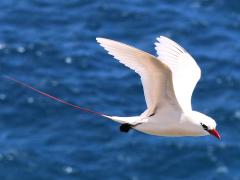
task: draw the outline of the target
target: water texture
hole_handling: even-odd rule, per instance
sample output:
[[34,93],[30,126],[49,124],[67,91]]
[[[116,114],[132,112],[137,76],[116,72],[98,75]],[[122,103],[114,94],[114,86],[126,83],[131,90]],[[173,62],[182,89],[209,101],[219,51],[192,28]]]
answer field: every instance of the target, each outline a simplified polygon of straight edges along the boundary
[[182,138],[171,138],[151,136],[134,131],[127,134],[120,133],[118,124],[96,116],[76,110],[46,98],[11,82],[1,78],[0,95],[0,180],[42,180],[109,179],[119,180],[178,179],[231,179],[235,180],[240,179],[240,94],[240,55],[240,1],[215,0],[157,1],[152,0],[146,1],[135,0],[131,1],[55,0],[0,0],[0,75],[8,75],[28,83],[40,89],[74,103],[111,115],[128,116],[139,114],[146,109],[141,84],[137,74],[120,64],[105,52],[96,42],[95,38],[99,36],[121,41],[137,47],[155,55],[154,44],[157,36],[164,35],[174,39],[192,54],[202,70],[202,77],[193,95],[193,108],[209,115],[217,120],[219,130],[222,136],[222,142],[212,137]]

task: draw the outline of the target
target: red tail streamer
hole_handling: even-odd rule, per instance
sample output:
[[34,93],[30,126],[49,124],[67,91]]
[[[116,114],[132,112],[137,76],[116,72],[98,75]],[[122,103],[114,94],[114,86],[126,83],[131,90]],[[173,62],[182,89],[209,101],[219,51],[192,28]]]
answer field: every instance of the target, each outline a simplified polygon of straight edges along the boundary
[[75,105],[65,101],[64,100],[59,98],[46,93],[35,88],[27,84],[26,84],[23,82],[8,76],[5,76],[3,77],[14,82],[21,85],[38,93],[42,95],[52,99],[56,101],[60,102],[66,105],[82,111],[88,112],[102,117],[106,117],[108,116],[99,112],[97,112],[87,108],[81,107],[77,105]]

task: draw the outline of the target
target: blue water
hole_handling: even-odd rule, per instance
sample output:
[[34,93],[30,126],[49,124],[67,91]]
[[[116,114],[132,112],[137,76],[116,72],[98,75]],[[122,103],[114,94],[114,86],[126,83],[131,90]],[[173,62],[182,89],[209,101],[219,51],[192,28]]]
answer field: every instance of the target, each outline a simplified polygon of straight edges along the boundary
[[34,0],[30,1],[10,0],[1,0],[0,7],[0,75],[8,75],[28,83],[40,89],[74,103],[111,115],[127,116],[139,114],[146,108],[140,81],[136,74],[119,63],[106,53],[94,40],[98,36],[118,40],[135,46],[156,55],[153,44],[157,36],[164,35],[174,39],[192,54],[202,69],[202,77],[193,95],[193,105],[194,109],[205,113],[217,120],[219,130],[222,137],[222,142],[212,137],[184,138],[169,138],[146,135],[135,131],[125,134],[119,132],[119,125],[108,120],[67,107],[4,79],[1,79],[0,92],[0,180],[38,180],[113,179],[119,180],[172,179],[240,179],[240,69],[240,1],[215,0],[177,1],[142,1],[138,0],[128,1],[58,0]]

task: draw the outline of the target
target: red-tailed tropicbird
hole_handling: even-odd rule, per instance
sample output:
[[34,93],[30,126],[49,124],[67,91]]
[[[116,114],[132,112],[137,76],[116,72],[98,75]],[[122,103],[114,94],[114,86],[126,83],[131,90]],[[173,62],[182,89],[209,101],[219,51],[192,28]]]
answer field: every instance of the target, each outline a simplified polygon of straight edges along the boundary
[[143,51],[122,43],[112,40],[104,38],[96,38],[97,41],[111,55],[121,63],[133,70],[140,75],[143,87],[147,108],[142,114],[138,116],[126,117],[110,116],[79,106],[72,104],[54,96],[50,95],[11,77],[5,77],[10,80],[14,81],[43,95],[72,107],[111,119],[121,124],[120,129],[123,132],[127,132],[131,129],[135,129],[144,133],[153,135],[162,136],[180,137],[183,136],[199,136],[212,135],[221,140],[220,136],[216,128],[216,122],[210,117],[199,112],[192,110],[191,99],[193,91],[201,75],[201,70],[195,61],[189,53],[174,41],[162,36],[160,36],[155,44],[155,48],[158,56],[156,57]]

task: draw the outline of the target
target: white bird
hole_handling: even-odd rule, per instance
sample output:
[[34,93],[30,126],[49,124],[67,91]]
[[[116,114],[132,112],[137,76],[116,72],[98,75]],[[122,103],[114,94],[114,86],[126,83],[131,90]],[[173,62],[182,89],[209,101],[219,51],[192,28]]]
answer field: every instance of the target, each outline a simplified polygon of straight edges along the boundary
[[67,105],[75,108],[108,118],[122,124],[119,129],[123,132],[127,132],[131,129],[135,129],[144,133],[153,135],[162,136],[180,137],[181,136],[199,136],[212,135],[220,139],[221,139],[220,135],[216,129],[216,122],[211,118],[199,112],[192,110],[191,99],[193,91],[201,75],[201,70],[195,61],[189,53],[175,42],[161,35],[157,40],[155,49],[157,50],[157,57],[151,55],[145,52],[125,44],[105,38],[96,38],[97,42],[107,50],[109,54],[113,55],[120,62],[136,72],[140,75],[143,87],[147,108],[142,114],[138,116],[126,117],[110,116],[79,106],[72,104],[54,96],[48,94],[11,77],[5,76],[8,79],[22,85],[43,95]]
[[125,44],[105,38],[96,38],[97,42],[121,63],[133,70],[140,75],[144,91],[147,108],[141,115],[130,117],[106,116],[106,117],[122,124],[119,129],[124,132],[128,132],[132,128],[148,134],[162,136],[198,136],[213,135],[219,139],[221,138],[216,128],[216,122],[211,118],[199,112],[192,110],[191,99],[193,91],[201,75],[201,70],[195,61],[189,53],[174,41],[162,36],[160,36],[155,44],[155,48],[157,52],[157,57],[151,55],[145,52]]

